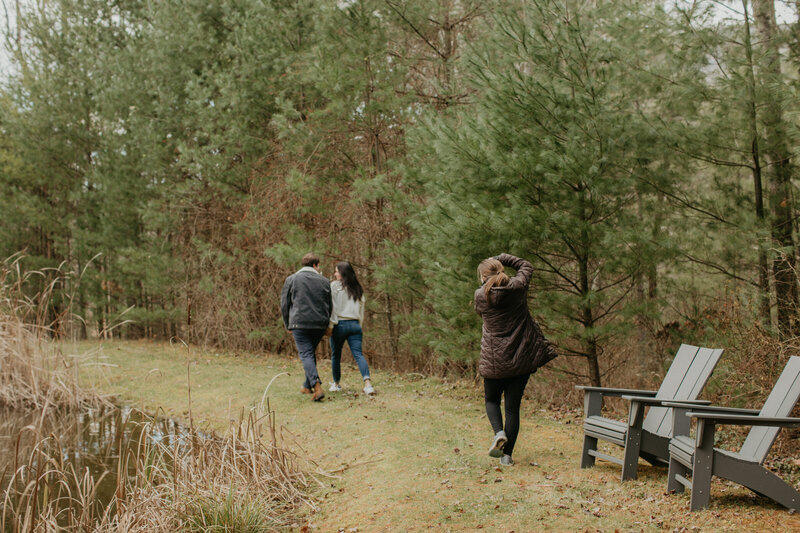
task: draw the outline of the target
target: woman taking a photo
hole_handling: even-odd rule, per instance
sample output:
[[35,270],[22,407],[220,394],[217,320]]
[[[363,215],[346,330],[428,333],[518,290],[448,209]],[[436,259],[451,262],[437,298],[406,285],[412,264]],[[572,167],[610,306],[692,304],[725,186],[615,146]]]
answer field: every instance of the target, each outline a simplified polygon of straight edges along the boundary
[[358,281],[354,270],[349,262],[339,262],[336,266],[334,274],[335,279],[331,284],[331,291],[333,306],[330,322],[332,329],[330,341],[333,382],[329,390],[332,392],[341,391],[340,381],[341,377],[341,356],[344,343],[347,342],[360,371],[364,384],[363,392],[371,396],[375,391],[371,384],[368,364],[362,352],[362,346],[363,334],[361,326],[364,316],[364,304],[365,300],[362,287]]
[[[527,299],[529,285],[533,270],[532,263],[506,253],[482,261],[478,267],[478,276],[482,286],[476,290],[474,297],[475,310],[483,319],[479,372],[484,379],[485,404],[487,415],[495,435],[489,450],[490,457],[500,457],[500,465],[513,465],[512,455],[519,430],[519,414],[522,397],[530,375],[557,355],[528,310]],[[504,265],[513,268],[518,272],[511,278],[504,271]],[[500,406],[503,395],[505,399],[505,426]]]

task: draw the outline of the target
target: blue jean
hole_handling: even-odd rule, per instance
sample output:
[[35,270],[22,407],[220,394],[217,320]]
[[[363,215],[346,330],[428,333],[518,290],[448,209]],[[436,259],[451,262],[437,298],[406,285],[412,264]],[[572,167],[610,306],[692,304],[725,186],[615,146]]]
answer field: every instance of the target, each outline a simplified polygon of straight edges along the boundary
[[330,340],[332,373],[334,382],[339,383],[341,376],[341,355],[345,340],[348,344],[351,352],[359,368],[363,380],[370,379],[369,369],[368,364],[362,352],[362,348],[363,332],[358,320],[340,320],[333,330]]
[[317,371],[315,351],[326,330],[308,329],[294,329],[292,332],[305,375],[304,388],[313,389],[316,384],[321,382]]

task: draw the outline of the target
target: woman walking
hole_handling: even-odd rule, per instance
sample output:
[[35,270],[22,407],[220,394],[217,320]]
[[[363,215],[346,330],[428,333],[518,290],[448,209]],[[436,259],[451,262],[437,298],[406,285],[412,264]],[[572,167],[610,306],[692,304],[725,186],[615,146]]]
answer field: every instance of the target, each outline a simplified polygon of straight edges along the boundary
[[[557,355],[528,310],[527,299],[528,289],[533,269],[531,262],[505,253],[482,261],[478,267],[478,276],[482,286],[476,290],[474,298],[475,310],[483,319],[479,372],[484,379],[485,404],[487,415],[495,435],[489,450],[490,457],[500,457],[501,465],[513,465],[512,455],[519,430],[519,414],[522,397],[530,375]],[[508,266],[518,271],[510,279],[504,270],[504,266]],[[505,426],[503,420],[500,404],[505,396]]]
[[370,396],[376,392],[371,384],[368,364],[362,352],[363,332],[361,326],[364,316],[364,306],[365,300],[363,290],[352,267],[349,262],[339,262],[336,266],[334,274],[335,279],[331,284],[331,290],[333,306],[330,322],[332,329],[330,341],[333,382],[329,390],[332,392],[341,391],[341,355],[345,341],[349,346],[352,354],[357,364],[364,383],[363,391]]

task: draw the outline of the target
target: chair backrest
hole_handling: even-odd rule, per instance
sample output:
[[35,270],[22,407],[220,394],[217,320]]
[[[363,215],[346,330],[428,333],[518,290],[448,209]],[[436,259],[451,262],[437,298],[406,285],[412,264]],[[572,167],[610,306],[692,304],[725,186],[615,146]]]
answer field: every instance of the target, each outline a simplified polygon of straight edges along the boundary
[[[697,398],[705,385],[724,350],[699,347],[682,344],[679,349],[655,397],[659,399],[684,400],[693,400]],[[671,437],[672,431],[672,409],[663,407],[651,407],[643,423],[643,429],[649,432],[666,437]]]
[[[770,417],[786,417],[790,415],[800,396],[800,357],[792,356],[789,360],[760,411],[759,416]],[[740,450],[740,455],[761,463],[766,459],[780,428],[771,426],[753,426]]]

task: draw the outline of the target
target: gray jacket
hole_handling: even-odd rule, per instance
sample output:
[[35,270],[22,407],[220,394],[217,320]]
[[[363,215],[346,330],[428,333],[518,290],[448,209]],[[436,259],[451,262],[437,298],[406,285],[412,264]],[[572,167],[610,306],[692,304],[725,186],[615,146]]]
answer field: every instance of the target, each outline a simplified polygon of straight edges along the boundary
[[282,316],[285,327],[290,330],[299,329],[319,329],[324,330],[328,328],[332,309],[330,282],[323,276],[311,267],[304,267],[287,278],[282,289],[280,300]]

